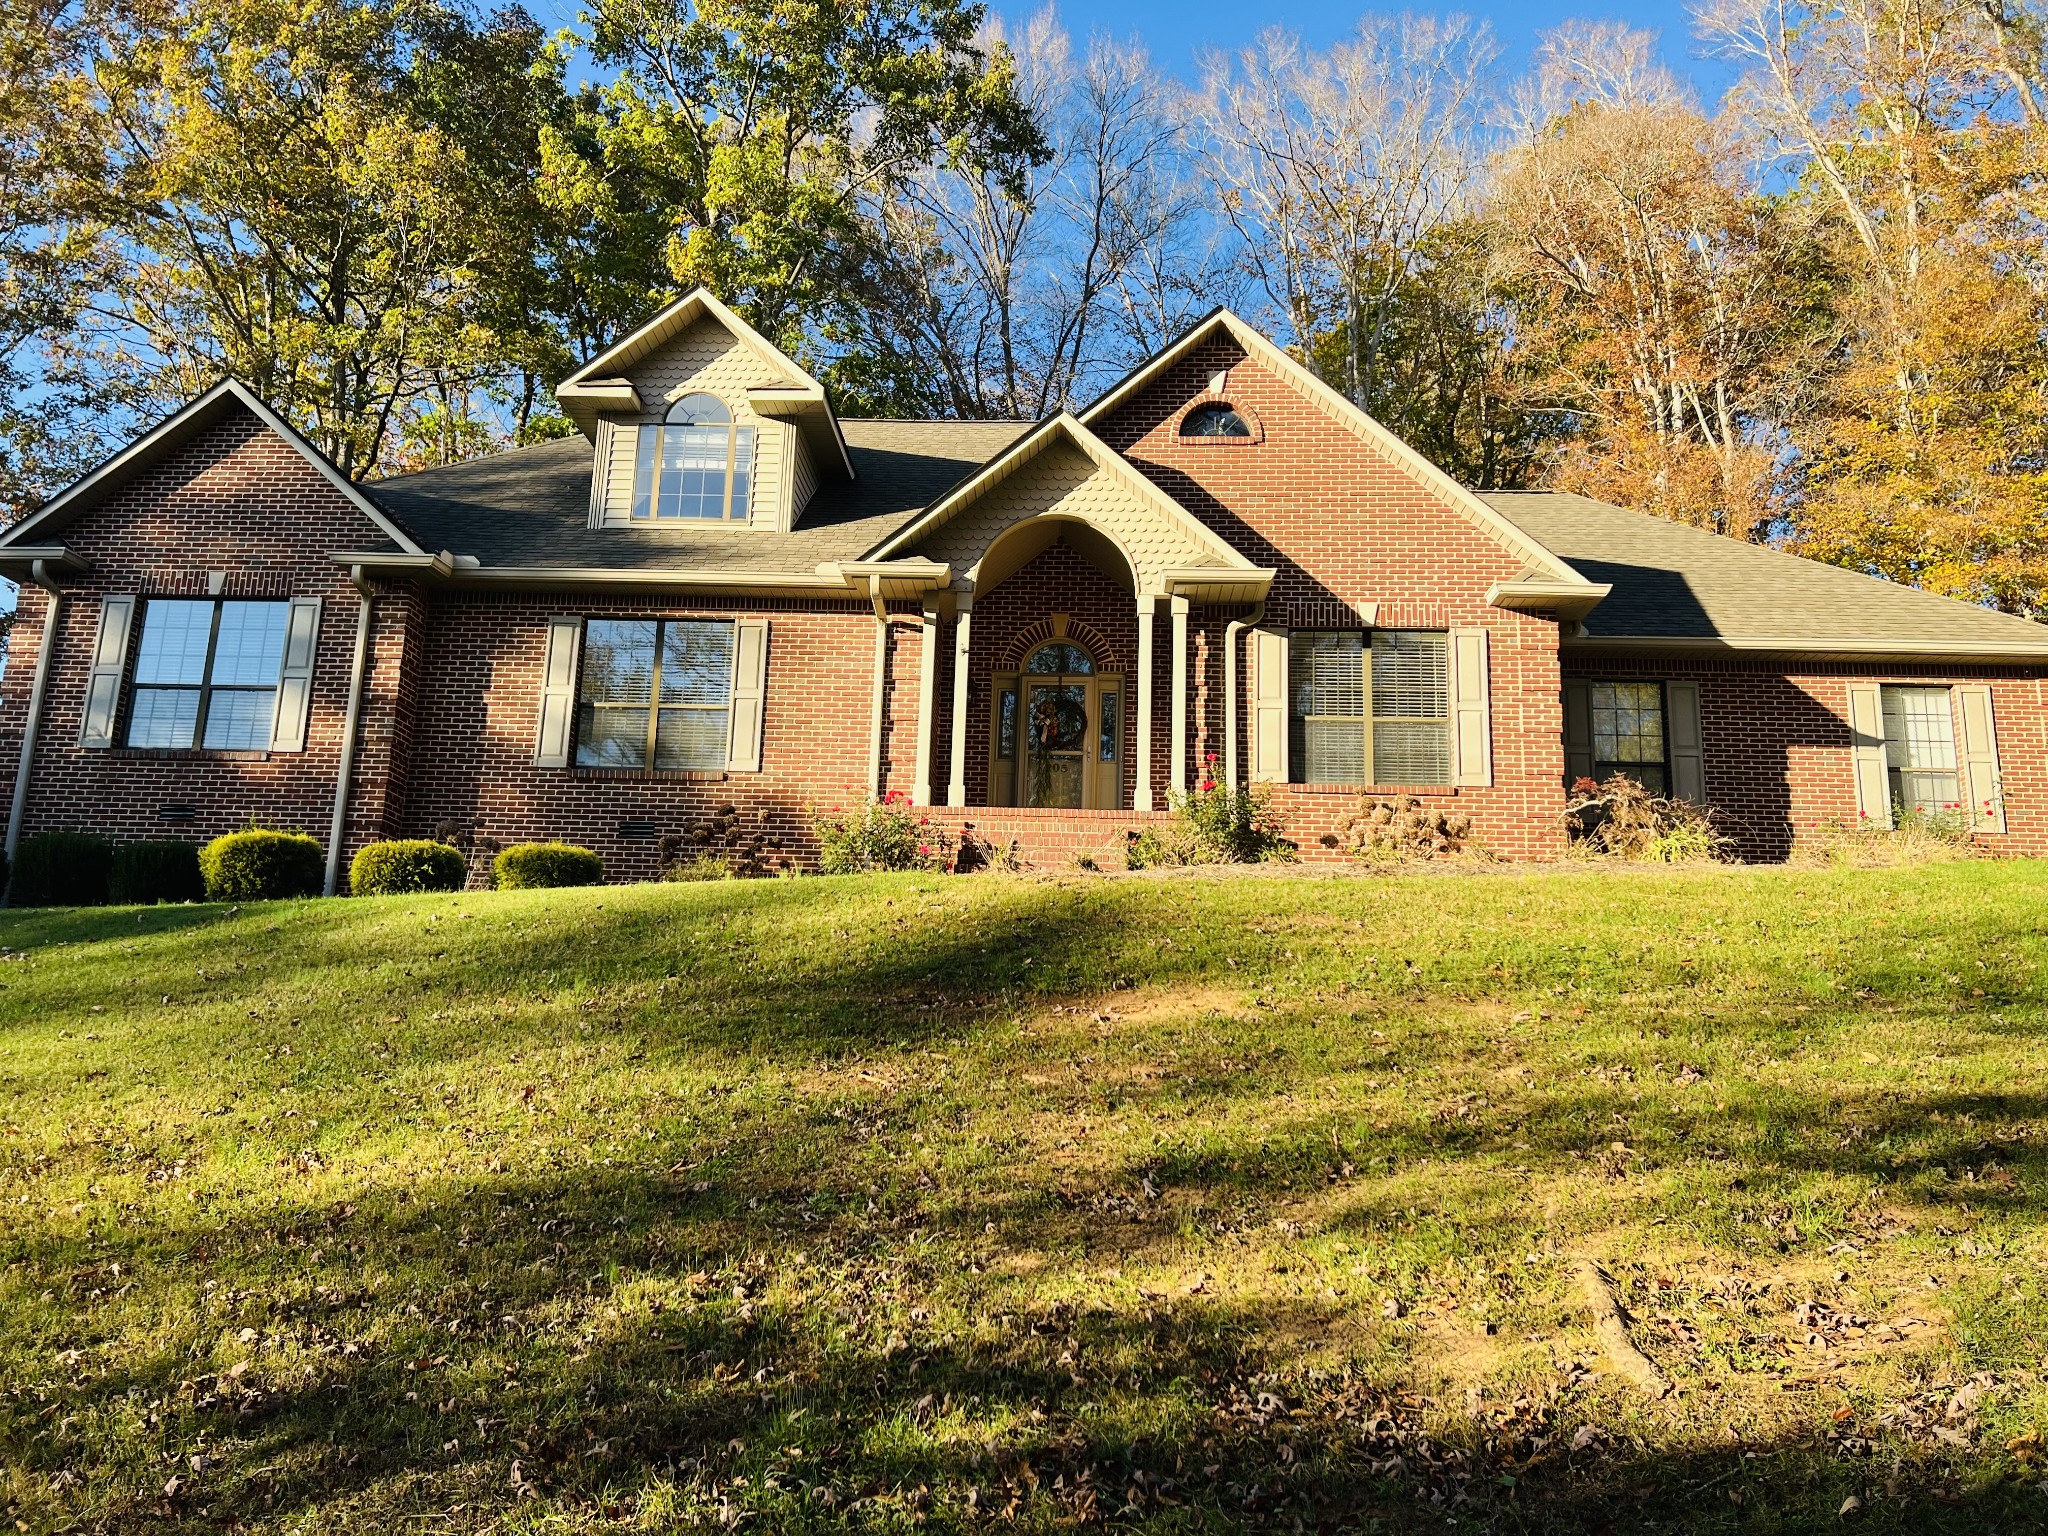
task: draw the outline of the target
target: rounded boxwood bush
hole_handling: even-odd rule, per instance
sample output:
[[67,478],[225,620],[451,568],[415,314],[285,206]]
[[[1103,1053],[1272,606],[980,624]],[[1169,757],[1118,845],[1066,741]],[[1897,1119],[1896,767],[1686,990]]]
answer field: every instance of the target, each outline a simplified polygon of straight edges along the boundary
[[109,899],[118,904],[178,903],[204,900],[205,886],[199,864],[199,845],[181,840],[146,840],[121,844],[113,850],[109,880]]
[[369,843],[356,854],[350,866],[350,892],[359,896],[461,890],[466,882],[467,861],[459,849],[432,840],[392,840]]
[[303,833],[254,828],[218,837],[203,848],[199,856],[207,898],[216,901],[247,901],[279,899],[316,895],[324,881],[324,851],[318,841]]
[[87,906],[107,903],[113,846],[109,839],[80,831],[40,833],[20,841],[13,866],[10,900],[16,906]]
[[603,865],[598,855],[587,848],[560,842],[512,844],[497,855],[492,866],[496,886],[501,889],[553,888],[595,885],[603,882]]

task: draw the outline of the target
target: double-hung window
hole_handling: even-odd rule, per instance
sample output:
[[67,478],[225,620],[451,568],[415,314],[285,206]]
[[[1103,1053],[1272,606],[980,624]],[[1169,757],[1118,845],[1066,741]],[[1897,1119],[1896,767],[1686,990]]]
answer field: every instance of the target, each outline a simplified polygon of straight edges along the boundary
[[671,405],[662,424],[640,428],[630,518],[635,521],[692,520],[743,520],[748,518],[756,432],[753,427],[736,425],[726,405],[713,395],[699,393],[686,396]]
[[1595,778],[1603,783],[1615,773],[1626,775],[1652,795],[1662,797],[1670,792],[1668,737],[1663,684],[1659,682],[1593,682],[1588,693]]
[[1440,631],[1372,631],[1294,631],[1289,642],[1291,752],[1292,778],[1299,783],[1447,786],[1451,779],[1447,634]]
[[1880,691],[1891,804],[1910,812],[1933,814],[1957,811],[1962,803],[1951,695],[1948,687],[1884,685]]
[[129,747],[261,751],[270,748],[291,605],[286,601],[151,599],[146,603],[135,659],[125,742]]
[[576,721],[576,765],[583,767],[713,771],[726,768],[731,741],[736,626],[730,621],[593,619],[586,621]]

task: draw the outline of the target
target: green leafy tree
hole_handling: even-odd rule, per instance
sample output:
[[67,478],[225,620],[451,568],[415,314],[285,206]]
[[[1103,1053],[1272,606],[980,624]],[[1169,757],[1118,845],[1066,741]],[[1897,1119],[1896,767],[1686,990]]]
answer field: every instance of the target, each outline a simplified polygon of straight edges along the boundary
[[301,426],[348,475],[368,477],[409,432],[429,460],[472,452],[492,438],[466,426],[491,397],[510,398],[521,423],[532,414],[539,377],[560,370],[565,352],[546,276],[535,272],[541,201],[535,189],[543,127],[573,117],[561,89],[564,52],[518,9],[480,20],[439,0],[182,0],[170,9],[131,8],[101,41],[96,77],[102,113],[113,135],[110,226],[127,259],[94,307],[98,322],[61,352],[61,375],[98,384],[106,399],[139,414],[170,407],[225,371],[241,376]]
[[0,9],[0,524],[22,513],[45,491],[97,456],[100,441],[76,407],[80,402],[43,381],[43,353],[51,338],[69,329],[104,270],[107,254],[96,230],[106,146],[92,102],[89,72],[95,14],[70,0],[15,0]]
[[615,227],[616,199],[630,189],[663,211],[665,260],[677,285],[708,284],[785,350],[815,356],[835,336],[842,345],[863,333],[858,277],[870,264],[878,227],[862,215],[862,204],[933,163],[1019,168],[1044,154],[1040,132],[1016,93],[1008,53],[975,43],[984,10],[958,0],[597,0],[588,14],[594,57],[619,73],[587,119],[602,143],[602,160],[578,157],[583,166],[601,165],[610,185],[587,184],[593,228]]

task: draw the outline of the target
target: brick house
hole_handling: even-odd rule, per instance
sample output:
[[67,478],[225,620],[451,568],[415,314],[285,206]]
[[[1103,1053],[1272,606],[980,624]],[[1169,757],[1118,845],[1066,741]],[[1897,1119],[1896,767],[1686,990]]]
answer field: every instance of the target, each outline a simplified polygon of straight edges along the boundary
[[662,838],[712,826],[801,863],[810,855],[806,810],[901,791],[942,821],[1044,860],[1105,848],[1203,777],[1267,783],[1305,857],[1335,857],[1329,833],[1364,789],[1456,804],[1497,853],[1532,860],[1560,853],[1566,785],[1617,770],[1713,807],[1745,857],[1780,858],[1822,819],[1891,818],[1894,806],[1965,807],[1987,847],[2048,853],[2047,630],[2027,622],[1565,494],[1475,492],[1453,482],[1232,314],[1216,312],[1085,410],[1035,423],[839,420],[814,379],[701,290],[677,303],[559,387],[577,436],[460,465],[354,486],[242,385],[223,382],[0,536],[0,569],[24,584],[0,706],[8,836],[81,826],[117,837],[209,837],[260,816],[325,838],[332,883],[367,840],[455,831],[499,843],[558,836],[596,847],[616,878],[653,875]]

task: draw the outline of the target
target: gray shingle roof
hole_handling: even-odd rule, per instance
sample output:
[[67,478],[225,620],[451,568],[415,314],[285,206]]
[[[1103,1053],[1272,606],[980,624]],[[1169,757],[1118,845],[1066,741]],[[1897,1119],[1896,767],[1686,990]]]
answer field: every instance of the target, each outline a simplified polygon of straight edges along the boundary
[[1583,624],[1588,637],[1644,637],[1792,649],[1913,650],[2048,650],[2048,626],[1575,495],[1540,492],[1479,492],[1487,503],[1594,582],[1611,583],[1614,588]]
[[803,512],[799,527],[786,534],[736,525],[700,524],[588,529],[592,445],[581,436],[502,453],[467,463],[373,482],[363,487],[429,550],[476,556],[485,566],[722,569],[778,573],[810,572],[820,561],[856,559],[1029,428],[1029,423],[847,420],[841,423],[857,478],[850,484],[825,482]]

